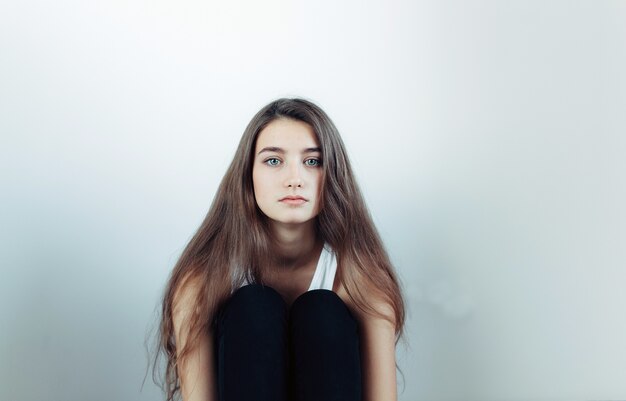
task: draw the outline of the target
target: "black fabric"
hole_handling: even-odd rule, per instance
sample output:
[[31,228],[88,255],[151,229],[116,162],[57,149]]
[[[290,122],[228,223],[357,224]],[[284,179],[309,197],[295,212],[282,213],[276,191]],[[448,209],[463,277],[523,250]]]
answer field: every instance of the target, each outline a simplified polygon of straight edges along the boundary
[[323,289],[307,291],[294,301],[290,311],[278,292],[270,287],[252,283],[236,290],[215,319],[215,347],[218,394],[221,401],[361,401],[362,393],[358,325],[342,300],[332,291]]

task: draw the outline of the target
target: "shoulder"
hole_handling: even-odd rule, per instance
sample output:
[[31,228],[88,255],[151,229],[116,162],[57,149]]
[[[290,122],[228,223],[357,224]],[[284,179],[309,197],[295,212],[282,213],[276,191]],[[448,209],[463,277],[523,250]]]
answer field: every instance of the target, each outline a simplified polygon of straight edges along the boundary
[[173,306],[182,307],[188,306],[193,303],[202,288],[202,281],[200,277],[189,275],[187,275],[181,279],[173,289],[172,296],[172,302]]
[[371,282],[365,281],[359,283],[361,294],[365,294],[368,298],[364,300],[375,313],[369,313],[358,306],[356,300],[349,294],[344,285],[340,280],[336,280],[334,287],[334,291],[344,303],[361,326],[368,325],[384,326],[395,331],[395,312],[392,304],[382,291]]
[[198,297],[202,290],[202,281],[198,278],[187,277],[177,285],[173,292],[171,303],[172,322],[178,338],[183,326],[189,323],[189,319],[191,319],[198,303]]

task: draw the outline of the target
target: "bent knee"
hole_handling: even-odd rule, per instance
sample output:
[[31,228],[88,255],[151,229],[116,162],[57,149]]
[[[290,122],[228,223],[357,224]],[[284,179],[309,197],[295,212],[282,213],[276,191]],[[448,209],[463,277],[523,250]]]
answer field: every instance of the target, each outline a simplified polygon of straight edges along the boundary
[[290,318],[292,329],[296,332],[306,332],[310,334],[315,333],[315,337],[321,340],[334,341],[344,336],[353,337],[358,331],[358,326],[356,321],[345,304],[337,294],[329,290],[311,290],[301,295],[293,304],[290,313]]
[[285,320],[286,308],[286,304],[278,292],[271,287],[258,284],[250,284],[241,287],[235,291],[225,305],[222,314],[222,319],[224,322],[240,324],[248,330],[253,330],[260,325],[260,329],[274,322],[281,322]]

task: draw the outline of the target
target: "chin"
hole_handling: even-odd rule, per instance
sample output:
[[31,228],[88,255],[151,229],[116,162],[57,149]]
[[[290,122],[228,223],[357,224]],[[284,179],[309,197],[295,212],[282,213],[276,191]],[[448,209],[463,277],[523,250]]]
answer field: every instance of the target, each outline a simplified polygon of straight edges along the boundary
[[311,221],[311,219],[286,219],[282,220],[274,220],[275,222],[288,225],[295,225],[307,223]]
[[316,217],[314,216],[309,216],[305,217],[296,217],[288,218],[282,217],[284,218],[276,217],[269,217],[271,221],[276,223],[288,225],[294,225],[308,223]]

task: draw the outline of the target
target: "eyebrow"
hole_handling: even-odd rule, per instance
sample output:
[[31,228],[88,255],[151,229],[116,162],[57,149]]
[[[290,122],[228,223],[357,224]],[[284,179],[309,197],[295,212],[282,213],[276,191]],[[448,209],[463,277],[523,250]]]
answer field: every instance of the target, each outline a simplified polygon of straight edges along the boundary
[[[260,154],[264,152],[274,152],[284,154],[285,150],[279,147],[266,147],[257,153]],[[317,147],[313,147],[309,148],[305,148],[302,153],[309,153],[320,152],[321,154],[321,148]]]

